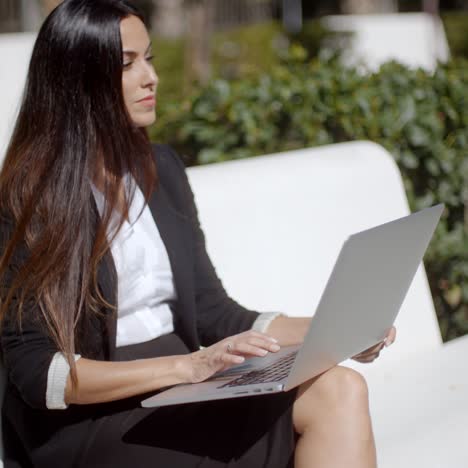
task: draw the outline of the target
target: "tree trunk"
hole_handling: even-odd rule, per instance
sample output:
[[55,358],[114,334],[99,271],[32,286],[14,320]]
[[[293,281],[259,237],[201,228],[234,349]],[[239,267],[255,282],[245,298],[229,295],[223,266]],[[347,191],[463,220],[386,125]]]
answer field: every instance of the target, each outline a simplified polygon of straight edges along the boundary
[[283,0],[282,6],[283,25],[288,32],[293,33],[297,33],[301,31],[303,25],[302,16],[302,4],[301,0]]
[[343,13],[350,14],[364,14],[387,13],[394,13],[398,11],[398,4],[397,0],[341,0],[341,9]]
[[45,17],[45,13],[40,2],[31,2],[31,0],[17,0],[21,7],[21,17],[22,31],[38,31]]
[[178,38],[183,36],[185,32],[184,0],[154,0],[155,8],[151,21],[152,31],[159,36],[171,38]]
[[211,49],[210,44],[213,28],[214,6],[214,0],[190,0],[186,2],[188,15],[188,30],[186,38],[185,67],[185,71],[186,85],[189,87],[194,80],[204,85],[208,82],[211,76]]
[[50,13],[62,0],[40,0],[40,3],[43,10],[46,15]]
[[430,14],[435,15],[439,15],[439,0],[423,0],[423,11]]

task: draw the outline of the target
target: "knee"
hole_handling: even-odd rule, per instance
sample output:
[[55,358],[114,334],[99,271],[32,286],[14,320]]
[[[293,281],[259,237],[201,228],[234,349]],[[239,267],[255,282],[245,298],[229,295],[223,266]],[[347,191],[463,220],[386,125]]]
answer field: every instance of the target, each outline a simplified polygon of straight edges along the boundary
[[321,419],[325,418],[329,421],[335,415],[340,419],[345,418],[347,416],[354,418],[364,414],[368,415],[368,391],[367,384],[363,376],[356,371],[345,367],[337,366],[322,374],[318,377],[301,385],[299,389],[294,408],[294,412],[297,416],[297,420],[306,420],[310,423],[314,419]]
[[323,374],[322,382],[318,378],[318,390],[323,400],[334,406],[345,403],[345,405],[368,404],[368,389],[366,381],[360,373],[352,369],[345,367],[338,366]]

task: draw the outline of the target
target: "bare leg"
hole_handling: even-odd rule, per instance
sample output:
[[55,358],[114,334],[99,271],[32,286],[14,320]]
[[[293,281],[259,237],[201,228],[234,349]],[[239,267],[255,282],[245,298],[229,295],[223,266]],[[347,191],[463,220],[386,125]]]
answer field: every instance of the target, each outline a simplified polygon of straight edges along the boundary
[[347,368],[338,366],[333,368],[316,378],[301,385],[293,409],[293,421],[295,429],[299,436],[295,456],[295,468],[376,468],[376,453],[369,411],[367,386],[363,377],[357,372]]

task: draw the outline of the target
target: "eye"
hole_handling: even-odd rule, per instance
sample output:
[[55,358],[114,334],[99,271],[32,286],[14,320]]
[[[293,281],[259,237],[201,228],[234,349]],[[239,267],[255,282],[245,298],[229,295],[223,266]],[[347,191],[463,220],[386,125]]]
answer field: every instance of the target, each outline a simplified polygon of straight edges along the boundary
[[130,66],[134,63],[132,62],[125,62],[127,63],[123,63],[123,65],[122,65],[124,69],[126,69],[130,68]]
[[145,60],[150,63],[152,63],[153,59],[154,59],[154,55],[153,55],[146,57]]

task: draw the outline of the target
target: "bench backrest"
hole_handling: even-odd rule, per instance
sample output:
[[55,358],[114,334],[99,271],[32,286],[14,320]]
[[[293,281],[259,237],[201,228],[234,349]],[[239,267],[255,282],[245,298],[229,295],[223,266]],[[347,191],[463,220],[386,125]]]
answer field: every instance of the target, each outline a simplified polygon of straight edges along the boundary
[[0,161],[3,161],[4,153],[10,137],[21,100],[30,57],[36,35],[32,33],[19,33],[17,34],[0,34],[0,55],[2,58],[2,66],[0,70]]
[[[368,142],[352,142],[188,169],[189,176],[197,201],[201,222],[206,234],[209,253],[229,293],[242,304],[263,311],[283,311],[292,315],[309,315],[314,312],[343,241],[350,234],[408,214],[408,206],[399,171],[391,156],[379,145]],[[397,361],[416,351],[440,345],[441,338],[424,270],[422,266],[414,279],[397,320],[398,339],[391,352],[385,353],[379,363]]]

